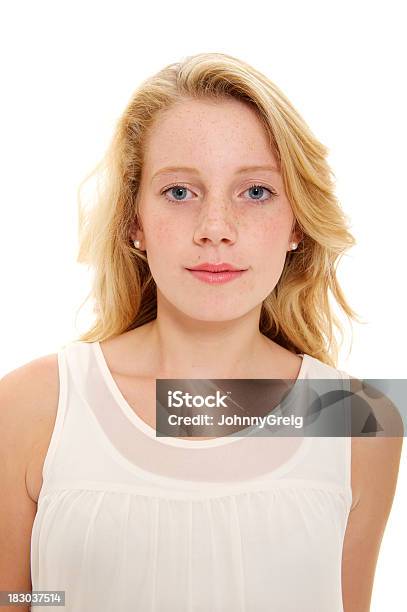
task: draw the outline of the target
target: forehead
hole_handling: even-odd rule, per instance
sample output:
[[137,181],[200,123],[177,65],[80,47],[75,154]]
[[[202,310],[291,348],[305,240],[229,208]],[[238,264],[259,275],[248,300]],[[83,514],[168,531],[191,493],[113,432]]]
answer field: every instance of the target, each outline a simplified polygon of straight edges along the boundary
[[242,101],[232,98],[218,100],[183,100],[158,115],[150,130],[145,143],[144,160],[146,171],[153,174],[161,167],[170,165],[189,166],[208,164],[215,167],[226,163],[241,166],[243,162],[248,165],[259,165],[267,163],[276,165],[276,158],[271,147],[269,137],[255,110]]

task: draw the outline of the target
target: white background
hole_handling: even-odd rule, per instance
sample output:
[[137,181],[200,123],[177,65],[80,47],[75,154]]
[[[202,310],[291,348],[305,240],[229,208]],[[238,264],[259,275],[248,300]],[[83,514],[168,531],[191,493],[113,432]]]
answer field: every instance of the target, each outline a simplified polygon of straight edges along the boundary
[[[89,288],[89,272],[75,262],[77,245],[77,190],[79,183],[101,157],[112,134],[113,127],[139,82],[169,63],[199,52],[224,52],[240,58],[262,71],[286,93],[320,140],[330,148],[330,161],[337,179],[337,192],[359,243],[340,264],[339,277],[347,299],[367,323],[354,326],[352,353],[348,357],[349,332],[338,367],[360,378],[406,378],[405,284],[406,216],[406,136],[405,29],[401,2],[264,2],[237,3],[206,0],[202,2],[158,2],[144,4],[133,2],[10,2],[2,8],[0,37],[2,65],[1,122],[1,276],[2,282],[0,375],[44,354],[51,353],[87,328],[89,312],[76,313]],[[404,447],[396,495],[379,556],[371,608],[373,612],[406,610],[404,590],[407,500],[406,491],[407,453]]]

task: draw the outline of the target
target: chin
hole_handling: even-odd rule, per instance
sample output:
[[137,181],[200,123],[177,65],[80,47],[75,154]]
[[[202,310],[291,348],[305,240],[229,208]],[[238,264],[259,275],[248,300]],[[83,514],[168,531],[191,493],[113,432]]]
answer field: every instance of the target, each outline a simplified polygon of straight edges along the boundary
[[240,308],[238,312],[235,304],[229,308],[225,305],[221,305],[217,308],[212,305],[210,303],[206,309],[201,306],[196,308],[185,309],[185,303],[179,311],[186,316],[198,322],[217,323],[227,322],[236,319],[238,319],[245,315],[250,309],[244,309]]

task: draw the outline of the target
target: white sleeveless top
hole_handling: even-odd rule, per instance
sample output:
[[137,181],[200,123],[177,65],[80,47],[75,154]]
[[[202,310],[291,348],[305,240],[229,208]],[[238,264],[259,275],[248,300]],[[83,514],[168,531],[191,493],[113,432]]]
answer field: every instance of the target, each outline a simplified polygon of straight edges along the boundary
[[[318,437],[226,436],[203,441],[155,436],[155,430],[138,417],[122,395],[108,367],[99,343],[72,342],[58,352],[60,391],[57,417],[43,468],[43,481],[31,537],[31,568],[32,590],[65,591],[66,612],[171,612],[343,612],[341,574],[343,540],[352,500],[351,481],[351,437]],[[307,378],[349,380],[349,375],[305,354],[298,379]],[[298,383],[294,383],[287,397],[288,403],[298,400]],[[36,605],[33,610],[48,609]]]

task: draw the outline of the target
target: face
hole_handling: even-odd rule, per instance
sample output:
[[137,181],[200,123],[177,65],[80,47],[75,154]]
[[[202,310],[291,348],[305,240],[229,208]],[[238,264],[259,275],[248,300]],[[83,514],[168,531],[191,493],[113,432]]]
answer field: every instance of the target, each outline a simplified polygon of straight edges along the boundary
[[[271,293],[280,278],[291,241],[300,241],[292,231],[294,218],[268,138],[261,123],[252,109],[235,98],[221,102],[185,100],[161,114],[150,131],[146,144],[139,196],[139,213],[140,227],[134,226],[130,237],[141,240],[141,249],[146,251],[151,272],[157,286],[158,309],[168,307],[200,321],[228,321],[260,309],[262,301]],[[246,271],[226,282],[207,283],[188,270],[202,263],[227,263]]]

